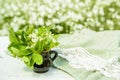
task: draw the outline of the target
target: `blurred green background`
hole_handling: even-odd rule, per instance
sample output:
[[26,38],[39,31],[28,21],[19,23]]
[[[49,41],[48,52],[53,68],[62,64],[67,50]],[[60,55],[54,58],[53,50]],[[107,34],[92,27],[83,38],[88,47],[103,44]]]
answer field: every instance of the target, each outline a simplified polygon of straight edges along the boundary
[[32,25],[38,27],[44,26],[48,27],[51,26],[53,27],[51,31],[56,34],[67,33],[71,33],[77,30],[80,30],[84,28],[89,28],[96,31],[113,30],[120,30],[120,0],[0,0],[0,35],[6,35],[8,34],[7,30],[9,27],[13,27],[16,30],[23,28],[27,27],[25,26],[30,26]]

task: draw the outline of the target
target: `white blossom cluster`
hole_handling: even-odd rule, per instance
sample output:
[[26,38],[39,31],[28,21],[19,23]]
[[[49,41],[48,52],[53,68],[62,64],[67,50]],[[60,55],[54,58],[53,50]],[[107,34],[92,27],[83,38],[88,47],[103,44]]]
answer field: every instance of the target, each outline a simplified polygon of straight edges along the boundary
[[68,33],[72,30],[80,29],[85,28],[90,28],[97,31],[105,30],[110,29],[108,30],[120,29],[120,22],[119,24],[120,18],[120,1],[118,0],[13,0],[2,0],[0,3],[0,29],[1,27],[0,33],[6,33],[5,30],[10,26],[14,27],[16,29],[23,25],[29,25],[31,24],[37,26],[47,26],[54,25],[54,32],[61,33]]

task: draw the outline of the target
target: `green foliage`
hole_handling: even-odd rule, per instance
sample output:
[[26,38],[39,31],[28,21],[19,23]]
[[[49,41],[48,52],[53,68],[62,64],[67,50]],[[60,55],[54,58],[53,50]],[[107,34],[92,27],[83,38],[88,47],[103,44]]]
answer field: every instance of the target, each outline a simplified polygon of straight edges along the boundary
[[29,26],[24,29],[20,29],[16,31],[15,31],[11,28],[10,27],[9,32],[10,46],[9,44],[8,49],[11,53],[13,57],[17,57],[21,59],[21,60],[25,62],[25,63],[28,67],[33,68],[34,63],[38,64],[38,65],[42,64],[43,60],[43,58],[41,54],[45,51],[49,51],[51,48],[56,47],[59,43],[57,41],[58,35],[55,35],[51,33],[50,28],[51,27],[42,27],[36,28],[33,26]]

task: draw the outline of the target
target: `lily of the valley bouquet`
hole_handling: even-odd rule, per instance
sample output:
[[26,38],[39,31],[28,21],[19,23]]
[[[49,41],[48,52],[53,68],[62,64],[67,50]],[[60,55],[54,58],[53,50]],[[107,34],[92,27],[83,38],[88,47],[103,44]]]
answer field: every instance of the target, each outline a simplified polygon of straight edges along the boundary
[[9,35],[10,43],[8,47],[8,49],[11,53],[13,57],[16,57],[21,59],[28,67],[33,68],[34,66],[34,64],[41,65],[43,62],[43,58],[42,54],[44,54],[44,52],[47,52],[51,50],[51,48],[55,47],[59,44],[57,40],[58,36],[58,35],[51,34],[53,33],[50,31],[50,27],[42,27],[36,28],[33,26],[27,26],[26,28],[21,30],[22,29],[20,29],[16,31],[15,32],[13,28],[10,28],[9,31]]

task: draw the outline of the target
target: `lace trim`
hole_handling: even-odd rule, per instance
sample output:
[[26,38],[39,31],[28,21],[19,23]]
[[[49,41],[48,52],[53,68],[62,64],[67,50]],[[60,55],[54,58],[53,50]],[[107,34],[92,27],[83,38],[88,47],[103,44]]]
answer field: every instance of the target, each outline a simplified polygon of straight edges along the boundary
[[120,80],[120,65],[119,58],[116,56],[108,60],[106,60],[102,58],[91,54],[86,50],[82,48],[79,47],[77,48],[61,49],[59,50],[63,53],[58,55],[66,59],[67,60],[68,60],[70,66],[72,66],[74,68],[84,68],[88,70],[96,70],[101,72],[104,76],[116,78],[118,80]]

